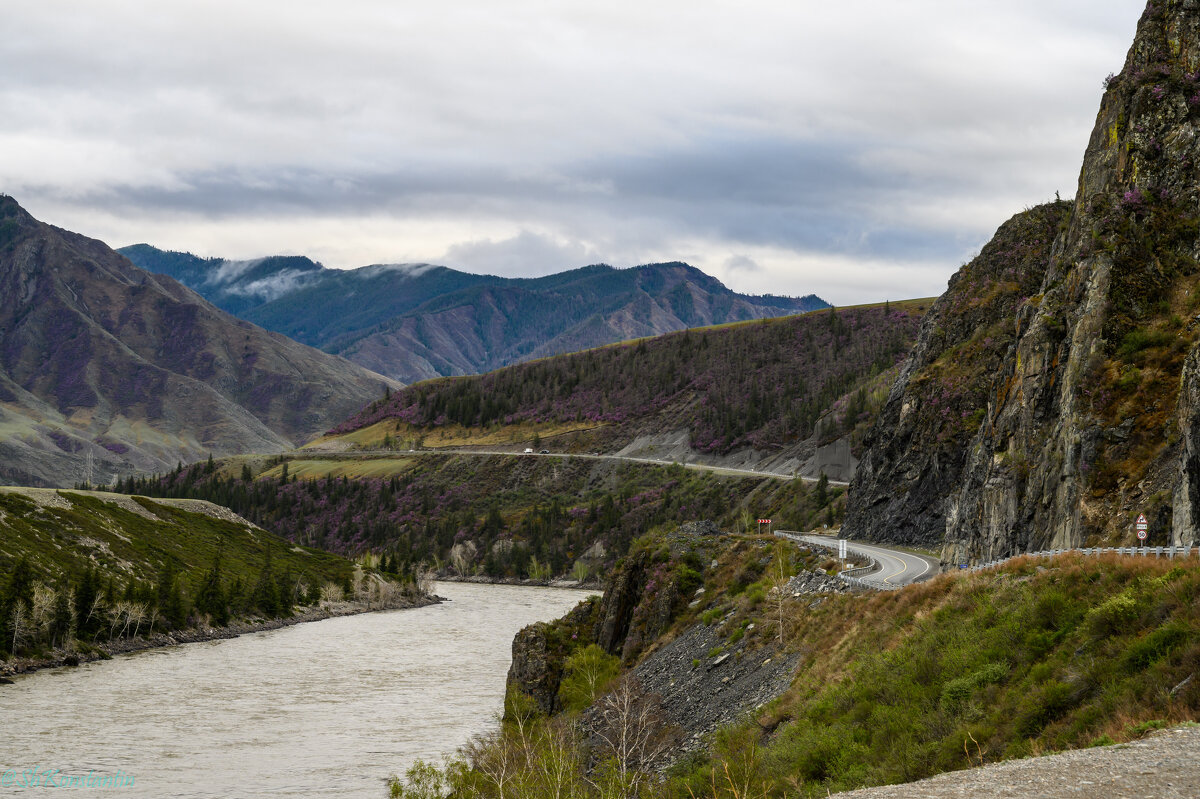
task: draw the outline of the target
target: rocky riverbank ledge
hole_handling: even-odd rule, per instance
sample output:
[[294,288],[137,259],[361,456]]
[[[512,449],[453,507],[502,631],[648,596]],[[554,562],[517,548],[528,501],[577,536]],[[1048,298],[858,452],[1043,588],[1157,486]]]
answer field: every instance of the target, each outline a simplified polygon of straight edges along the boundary
[[602,591],[604,586],[602,581],[594,579],[581,582],[569,579],[558,579],[544,580],[494,577],[481,575],[473,575],[465,576],[439,574],[434,579],[438,581],[479,584],[510,585],[529,587],[544,587]]
[[41,658],[14,658],[6,662],[0,662],[0,684],[11,682],[10,677],[43,669],[78,665],[86,662],[110,659],[116,655],[149,649],[198,642],[234,638],[244,634],[276,629],[297,624],[384,610],[407,609],[423,607],[441,602],[442,598],[432,594],[415,597],[401,597],[386,604],[349,601],[336,602],[301,608],[291,617],[270,619],[253,617],[241,619],[223,627],[197,627],[129,639],[122,639],[98,643],[86,649],[58,649]]

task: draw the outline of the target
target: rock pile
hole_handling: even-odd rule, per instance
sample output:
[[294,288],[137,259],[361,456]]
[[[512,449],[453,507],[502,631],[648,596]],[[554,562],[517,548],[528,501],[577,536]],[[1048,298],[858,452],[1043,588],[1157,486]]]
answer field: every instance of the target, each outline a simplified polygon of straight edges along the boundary
[[792,597],[815,594],[848,593],[855,589],[835,576],[831,576],[818,572],[803,572],[792,577],[784,586],[785,594]]

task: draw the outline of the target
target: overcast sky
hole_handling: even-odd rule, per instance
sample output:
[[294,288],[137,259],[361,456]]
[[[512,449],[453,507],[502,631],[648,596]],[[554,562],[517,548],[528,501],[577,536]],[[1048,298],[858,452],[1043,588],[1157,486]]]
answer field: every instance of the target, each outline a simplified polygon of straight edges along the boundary
[[1013,213],[1055,196],[1071,197],[1106,75],[1121,69],[1144,0],[862,0],[777,2],[478,0],[416,3],[409,0],[135,2],[42,0],[8,5],[0,51],[0,187],[41,219],[121,246],[138,242],[230,258],[302,253],[339,269],[381,262],[430,261],[476,272],[535,276],[602,261],[621,267],[662,260],[687,260],[742,292],[820,295],[837,304],[939,294],[951,274]]

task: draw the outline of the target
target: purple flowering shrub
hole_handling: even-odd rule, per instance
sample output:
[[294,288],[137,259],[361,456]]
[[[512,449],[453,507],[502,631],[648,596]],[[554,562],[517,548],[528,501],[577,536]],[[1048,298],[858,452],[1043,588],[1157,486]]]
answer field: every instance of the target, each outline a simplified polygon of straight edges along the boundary
[[827,311],[724,327],[694,330],[515,365],[483,375],[439,379],[416,384],[371,405],[330,432],[343,434],[390,418],[425,429],[454,423],[468,427],[515,423],[582,422],[634,425],[656,418],[660,428],[688,428],[694,448],[704,452],[725,453],[739,447],[766,448],[807,438],[830,405],[871,375],[892,368],[906,356],[920,320],[915,314],[876,307]]

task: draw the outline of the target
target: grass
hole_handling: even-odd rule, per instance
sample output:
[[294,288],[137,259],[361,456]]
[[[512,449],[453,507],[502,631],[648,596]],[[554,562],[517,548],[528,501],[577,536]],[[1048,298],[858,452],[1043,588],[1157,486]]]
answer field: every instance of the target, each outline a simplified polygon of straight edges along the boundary
[[35,578],[53,584],[76,576],[92,565],[122,585],[131,578],[152,583],[164,565],[170,565],[181,574],[196,576],[211,567],[217,551],[221,549],[224,572],[230,578],[252,584],[260,572],[268,545],[277,568],[312,582],[340,581],[351,573],[353,564],[339,556],[291,544],[267,532],[189,509],[140,497],[48,490],[0,489],[0,573],[7,574],[22,556],[29,559]]
[[1044,752],[1131,740],[1159,727],[1195,719],[1200,708],[1200,688],[1183,681],[1200,669],[1200,573],[1196,561],[1070,556],[1053,560],[1019,559],[1002,569],[974,574],[951,573],[901,591],[868,597],[832,597],[815,608],[791,611],[788,637],[804,654],[802,669],[790,690],[752,721],[716,736],[713,755],[680,768],[674,775],[672,795],[711,793],[712,775],[752,762],[745,776],[768,796],[815,796],[859,786],[911,781],[945,771]]
[[[416,456],[399,456],[345,459],[297,458],[287,458],[288,474],[299,479],[313,479],[325,477],[369,478],[387,478],[404,474],[412,470],[416,465]],[[278,478],[282,476],[283,466],[281,462],[258,474],[259,477]]]
[[506,446],[529,446],[536,436],[545,442],[559,436],[591,431],[607,425],[591,422],[550,422],[472,427],[454,425],[426,428],[388,419],[342,435],[323,437],[307,445],[306,448],[327,447],[333,442],[343,442],[359,449],[431,449]]

